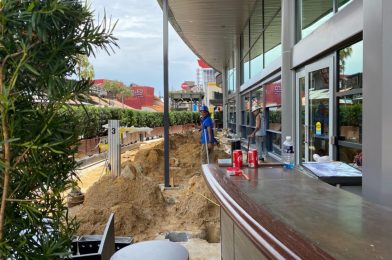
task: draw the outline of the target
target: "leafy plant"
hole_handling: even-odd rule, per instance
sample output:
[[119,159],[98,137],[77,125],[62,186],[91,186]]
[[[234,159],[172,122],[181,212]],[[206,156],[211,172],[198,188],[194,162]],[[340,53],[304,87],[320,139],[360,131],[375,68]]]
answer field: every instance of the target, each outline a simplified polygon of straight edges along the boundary
[[344,106],[340,106],[339,109],[339,117],[340,125],[345,126],[355,126],[357,127],[362,125],[362,104],[352,104],[354,105]]
[[71,76],[78,75],[78,57],[93,55],[97,47],[109,52],[111,47],[116,45],[112,32],[105,19],[98,25],[94,25],[92,12],[78,0],[33,0],[29,1],[9,0],[1,0],[0,5],[0,127],[0,190],[1,196],[0,219],[0,259],[53,259],[66,257],[69,251],[71,238],[76,228],[76,223],[68,217],[63,195],[65,191],[75,185],[77,164],[73,158],[79,135],[79,119],[84,116],[66,104],[70,100],[76,100],[90,88],[90,81],[82,76],[78,81],[68,80]]

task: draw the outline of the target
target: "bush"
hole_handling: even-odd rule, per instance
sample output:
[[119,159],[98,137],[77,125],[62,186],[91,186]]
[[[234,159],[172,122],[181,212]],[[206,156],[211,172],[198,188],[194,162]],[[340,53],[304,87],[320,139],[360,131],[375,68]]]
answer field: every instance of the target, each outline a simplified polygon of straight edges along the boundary
[[[155,112],[137,111],[128,109],[114,108],[106,108],[87,106],[83,107],[75,107],[73,116],[76,117],[78,122],[79,122],[78,133],[81,138],[90,138],[106,134],[105,130],[102,126],[108,123],[110,119],[120,120],[120,125],[123,126],[148,127],[152,128],[164,126],[163,113],[159,112]],[[179,111],[174,111],[169,113],[170,126],[176,125],[191,124],[197,123],[199,119],[199,114],[195,112]]]

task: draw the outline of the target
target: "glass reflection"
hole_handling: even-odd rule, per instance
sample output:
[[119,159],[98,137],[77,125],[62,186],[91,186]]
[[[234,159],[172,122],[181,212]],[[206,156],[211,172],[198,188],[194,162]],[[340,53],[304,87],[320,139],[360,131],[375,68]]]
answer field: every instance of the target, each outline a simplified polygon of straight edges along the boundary
[[250,54],[246,55],[244,59],[241,62],[242,71],[241,69],[242,76],[242,82],[240,83],[244,83],[247,82],[250,78],[250,68],[249,55]]
[[301,14],[300,20],[301,28],[301,38],[305,37],[311,33],[326,21],[333,15],[333,0],[300,0]]
[[353,148],[349,147],[339,146],[338,151],[339,157],[339,161],[345,162],[349,164],[353,164],[356,166],[361,167],[362,165],[362,149],[360,148]]
[[252,48],[250,52],[251,56],[251,69],[250,67],[251,74],[250,76],[251,78],[258,74],[263,68],[263,39],[264,38],[260,37]]
[[299,79],[299,94],[300,98],[299,109],[300,128],[299,139],[299,157],[301,162],[305,162],[305,141],[306,143],[305,137],[305,133],[306,129],[305,124],[305,107],[306,103],[305,96],[305,77],[303,77]]
[[268,26],[265,31],[264,38],[265,36],[265,62],[264,66],[268,68],[268,65],[279,57],[281,56],[281,9],[279,8],[277,9],[276,9],[273,17],[271,17],[271,21],[269,22]]
[[281,131],[281,107],[270,107],[268,111],[268,129],[270,130],[277,131]]
[[281,134],[274,133],[270,132],[268,132],[268,139],[270,142],[270,146],[271,146],[269,150],[273,153],[279,156],[281,156]]
[[362,84],[363,62],[363,43],[362,41],[343,49],[339,51],[339,82],[338,91],[342,92],[351,90],[356,89],[362,89]]
[[338,6],[339,10],[345,7],[354,0],[338,0]]
[[318,154],[320,156],[329,156],[329,67],[314,71],[309,73],[309,143],[309,160],[312,160],[314,154]]
[[354,143],[362,143],[362,104],[363,98],[362,94],[357,94],[353,95],[348,95],[338,98],[339,105],[338,103],[339,118],[338,122],[339,126],[339,140],[346,141]]

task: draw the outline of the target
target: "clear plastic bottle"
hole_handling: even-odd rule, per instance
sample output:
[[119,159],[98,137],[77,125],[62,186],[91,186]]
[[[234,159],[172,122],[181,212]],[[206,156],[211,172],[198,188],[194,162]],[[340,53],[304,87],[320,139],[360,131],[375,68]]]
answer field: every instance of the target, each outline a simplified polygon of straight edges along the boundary
[[284,168],[291,169],[293,169],[295,165],[294,149],[293,144],[291,137],[292,136],[286,136],[286,139],[283,144],[282,158],[284,166]]

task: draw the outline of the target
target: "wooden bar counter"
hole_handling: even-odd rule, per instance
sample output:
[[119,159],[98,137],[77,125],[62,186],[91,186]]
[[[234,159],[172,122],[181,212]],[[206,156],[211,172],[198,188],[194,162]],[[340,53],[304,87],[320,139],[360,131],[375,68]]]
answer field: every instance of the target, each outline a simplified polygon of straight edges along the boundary
[[243,168],[244,173],[248,175],[251,180],[247,180],[242,176],[229,176],[225,169],[215,164],[203,165],[203,175],[210,189],[221,205],[221,229],[222,259],[242,259],[246,260],[255,259],[392,259],[392,210],[366,201],[358,196],[322,182],[296,170],[288,170],[278,167]]

